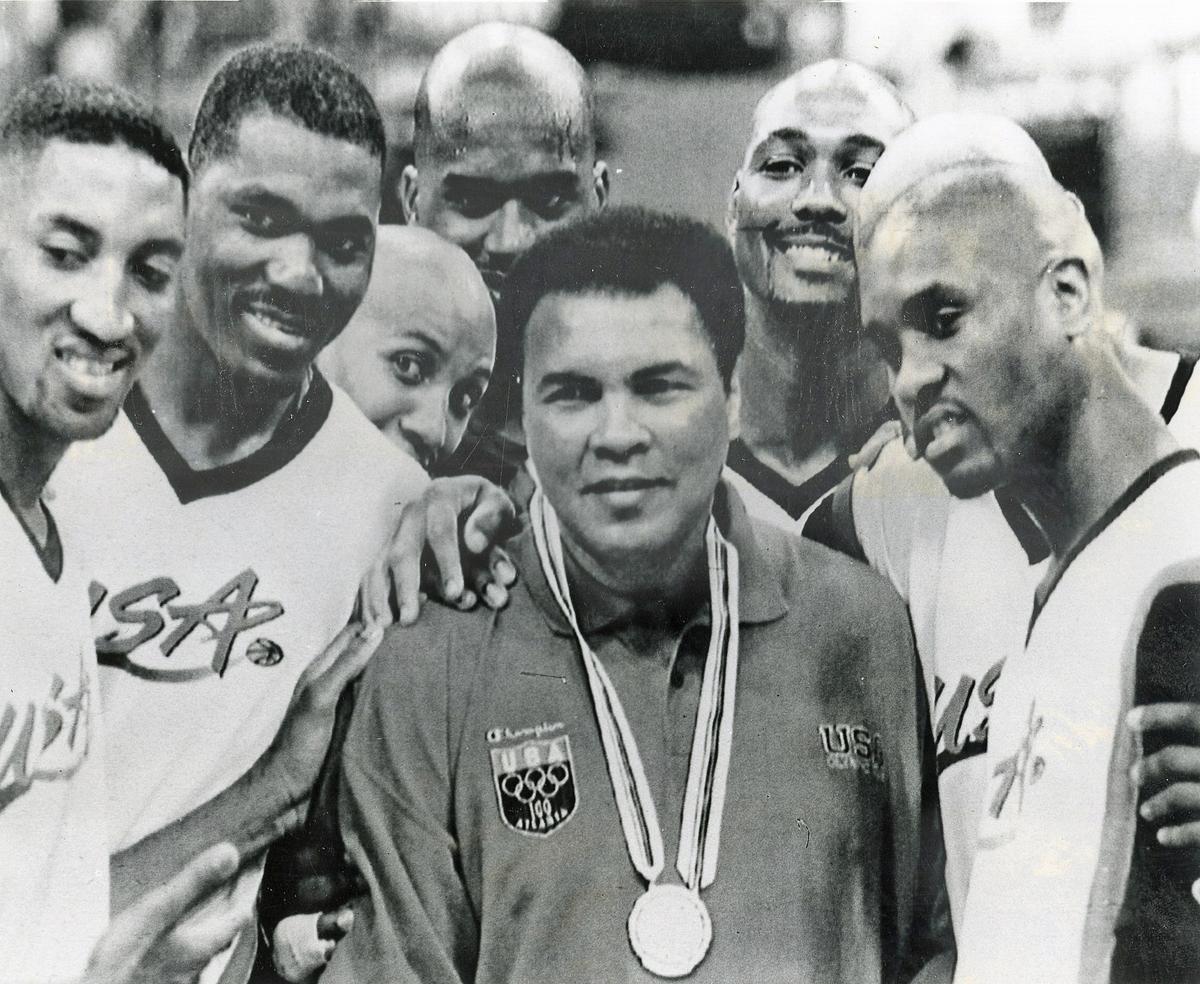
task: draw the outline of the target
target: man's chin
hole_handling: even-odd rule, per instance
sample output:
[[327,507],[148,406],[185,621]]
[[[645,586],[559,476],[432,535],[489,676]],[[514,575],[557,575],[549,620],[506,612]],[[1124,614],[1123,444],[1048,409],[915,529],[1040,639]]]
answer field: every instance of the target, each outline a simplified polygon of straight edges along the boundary
[[843,306],[852,302],[855,282],[827,276],[808,276],[789,272],[772,276],[768,282],[766,299],[771,306],[783,308],[800,308],[812,306]]
[[997,469],[993,468],[961,464],[944,473],[939,472],[941,479],[952,496],[959,499],[972,499],[992,491],[1001,484],[1001,477]]

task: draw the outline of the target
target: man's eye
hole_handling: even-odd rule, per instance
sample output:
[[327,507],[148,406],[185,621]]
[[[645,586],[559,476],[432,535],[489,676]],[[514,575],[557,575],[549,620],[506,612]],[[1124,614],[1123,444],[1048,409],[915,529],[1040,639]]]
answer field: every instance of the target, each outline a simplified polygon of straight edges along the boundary
[[862,187],[866,182],[873,170],[872,166],[864,163],[855,163],[847,167],[843,172],[844,176],[855,185]]
[[541,217],[547,219],[558,218],[573,205],[573,198],[567,194],[560,192],[547,192],[542,194],[531,196],[526,200],[526,204]]
[[340,236],[334,238],[326,245],[325,252],[339,264],[345,264],[353,262],[365,256],[369,249],[369,241],[363,236]]
[[470,219],[479,219],[490,215],[501,207],[502,203],[493,196],[468,192],[453,192],[446,195],[445,199],[448,206],[461,215]]
[[88,261],[88,257],[83,251],[75,247],[52,243],[44,243],[41,248],[53,268],[68,271],[81,269]]
[[799,173],[803,170],[803,164],[795,158],[788,157],[768,158],[761,167],[762,172],[772,177],[789,177]]
[[420,355],[412,353],[399,353],[391,358],[393,371],[397,378],[407,385],[419,385],[425,381],[427,377],[426,367],[423,359]]
[[475,410],[483,396],[484,388],[477,383],[471,383],[456,388],[452,391],[451,398],[452,412],[461,419],[466,417]]
[[592,394],[592,388],[581,382],[564,382],[553,387],[544,395],[543,402],[552,403],[584,402],[591,398],[595,398],[599,394]]
[[939,339],[945,339],[954,335],[957,330],[958,321],[964,311],[961,307],[954,305],[943,305],[935,310],[929,324],[929,335]]
[[136,262],[132,269],[133,276],[146,290],[152,293],[162,293],[171,285],[175,271],[175,263],[166,261],[147,261]]
[[649,397],[657,397],[664,396],[690,389],[682,380],[665,377],[654,377],[638,381],[635,388],[638,395]]
[[269,209],[256,205],[247,204],[235,206],[234,211],[245,228],[258,235],[269,236],[277,235],[281,232],[282,224],[278,216]]

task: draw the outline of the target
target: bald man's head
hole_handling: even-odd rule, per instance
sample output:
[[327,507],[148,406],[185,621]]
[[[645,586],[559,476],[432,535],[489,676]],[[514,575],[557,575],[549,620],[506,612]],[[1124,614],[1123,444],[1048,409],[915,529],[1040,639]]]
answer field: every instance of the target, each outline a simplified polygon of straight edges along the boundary
[[428,469],[454,450],[489,381],[495,350],[495,317],[487,287],[466,253],[429,231],[413,227],[381,226],[378,234],[373,272],[364,302],[341,335],[319,357],[318,366],[335,383],[343,388],[371,421]]
[[577,61],[555,41],[531,28],[496,23],[477,26],[452,39],[436,54],[422,81],[415,104],[414,165],[406,169],[401,182],[401,198],[408,221],[431,229],[465,248],[495,291],[514,258],[545,230],[603,206],[607,196],[607,169],[596,161],[594,102],[590,81]]
[[854,216],[860,190],[886,145],[913,122],[913,114],[890,83],[872,71],[850,62],[831,60],[812,65],[783,80],[765,94],[755,109],[750,140],[730,198],[728,223],[742,279],[750,294],[773,306],[851,304],[854,298],[854,271],[851,240]]
[[1090,359],[1083,356],[1102,320],[1100,251],[1078,201],[1053,180],[1042,156],[1018,127],[999,119],[959,115],[917,125],[894,142],[881,159],[863,197],[857,246],[862,319],[891,367],[895,403],[914,436],[918,452],[927,458],[955,495],[972,496],[1012,480],[1018,469],[1038,468],[1061,451],[1065,433],[1088,385]]

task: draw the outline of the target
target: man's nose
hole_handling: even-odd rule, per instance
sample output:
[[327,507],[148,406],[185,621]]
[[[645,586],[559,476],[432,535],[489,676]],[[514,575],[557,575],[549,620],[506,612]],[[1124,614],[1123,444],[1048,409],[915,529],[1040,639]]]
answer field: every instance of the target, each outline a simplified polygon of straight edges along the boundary
[[510,261],[533,244],[536,237],[536,221],[519,200],[509,199],[495,214],[484,241],[484,248],[488,255],[494,257],[505,257]]
[[649,443],[649,431],[638,417],[630,399],[624,394],[607,397],[600,405],[600,412],[592,442],[595,453],[602,457],[624,460],[633,454],[646,449]]
[[910,427],[915,424],[914,416],[921,401],[923,392],[937,387],[944,380],[945,368],[921,342],[902,343],[899,365],[891,372],[892,394],[898,408]]
[[279,238],[272,243],[273,253],[267,265],[267,278],[272,285],[295,293],[319,296],[323,293],[324,282],[317,261],[317,251],[313,240],[305,234],[296,234]]
[[818,166],[813,168],[806,177],[792,204],[792,210],[798,219],[809,222],[819,222],[836,225],[846,223],[850,215],[847,207],[836,189],[835,178],[831,168]]
[[441,388],[435,389],[430,387],[423,395],[418,405],[402,416],[400,426],[409,439],[428,460],[423,463],[429,466],[436,457],[448,452],[447,444],[450,430],[447,394]]
[[83,293],[72,302],[69,309],[72,322],[102,343],[114,344],[125,341],[136,329],[136,319],[129,307],[126,286],[121,264],[114,262],[109,264],[97,263],[94,274]]

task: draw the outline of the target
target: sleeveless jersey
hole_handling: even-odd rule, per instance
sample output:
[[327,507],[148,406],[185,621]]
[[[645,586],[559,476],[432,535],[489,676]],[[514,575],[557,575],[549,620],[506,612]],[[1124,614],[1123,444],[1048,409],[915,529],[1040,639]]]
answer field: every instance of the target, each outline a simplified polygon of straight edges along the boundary
[[[108,733],[109,831],[112,850],[120,850],[192,811],[238,780],[275,738],[302,670],[349,620],[360,579],[395,527],[400,503],[419,494],[428,479],[420,466],[393,447],[342,393],[316,375],[301,406],[262,449],[232,465],[194,472],[165,438],[139,389],[133,391],[112,429],[98,441],[72,447],[52,483],[63,519],[88,532],[92,612]],[[249,914],[261,870],[256,867],[242,885]]]
[[[868,563],[890,580],[909,606],[925,680],[936,744],[940,802],[946,848],[946,879],[956,931],[961,925],[987,782],[988,721],[1006,656],[1022,649],[1036,589],[1045,574],[1049,549],[1022,508],[991,493],[970,500],[954,499],[928,463],[909,459],[899,440],[886,446],[871,469],[856,473],[851,497],[855,534]],[[1200,427],[1186,409],[1200,400],[1200,386],[1189,365],[1176,372],[1169,388],[1154,392],[1153,404],[1160,405],[1174,435],[1185,446],[1200,446]],[[1158,387],[1142,384],[1148,394]]]
[[1200,455],[1180,450],[1153,467],[1118,500],[1070,556],[1031,625],[1027,643],[1006,660],[1001,698],[991,712],[987,755],[988,785],[959,949],[956,981],[966,984],[1020,980],[1032,984],[1073,982],[1194,980],[1200,972],[1200,909],[1190,897],[1190,884],[1200,873],[1200,852],[1157,848],[1151,824],[1137,821],[1138,791],[1129,773],[1141,750],[1123,718],[1136,703],[1200,699]]
[[6,502],[0,500],[0,598],[0,828],[0,983],[74,980],[82,973],[92,947],[107,924],[109,905],[109,862],[105,820],[105,795],[96,664],[87,617],[86,584],[76,567],[78,560],[68,540],[64,549],[52,524],[47,549],[38,549]]

